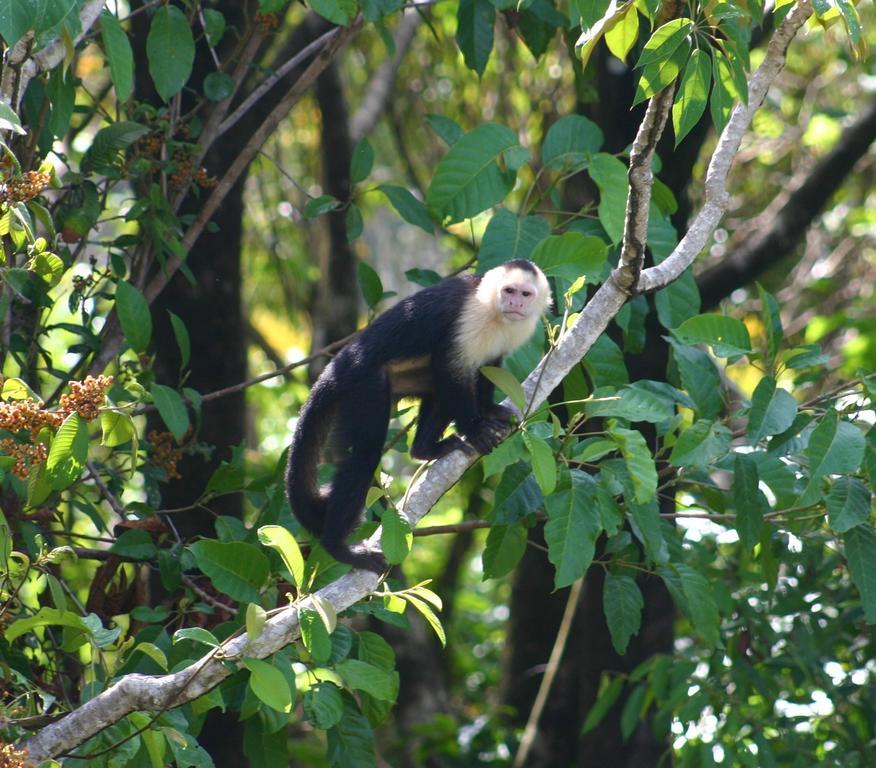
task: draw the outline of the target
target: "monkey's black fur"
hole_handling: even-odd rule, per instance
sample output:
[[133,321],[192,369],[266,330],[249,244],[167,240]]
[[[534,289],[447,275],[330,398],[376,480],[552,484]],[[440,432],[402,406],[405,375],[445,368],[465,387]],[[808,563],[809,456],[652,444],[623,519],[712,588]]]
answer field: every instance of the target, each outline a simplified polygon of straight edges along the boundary
[[[318,537],[324,548],[339,561],[380,573],[386,566],[381,554],[350,548],[344,541],[355,527],[382,453],[394,398],[412,396],[421,398],[418,426],[410,454],[421,461],[440,457],[457,448],[473,448],[484,454],[493,449],[501,438],[510,413],[493,403],[493,386],[477,369],[467,370],[458,362],[455,328],[465,303],[473,298],[481,277],[459,276],[421,290],[381,315],[331,361],[315,384],[301,413],[291,447],[285,481],[291,506],[302,526]],[[337,454],[336,473],[329,489],[320,491],[317,478],[322,446],[330,442]],[[505,265],[536,273],[532,263],[518,259]],[[465,443],[457,435],[441,439],[451,420]],[[499,365],[500,358],[487,364]]]

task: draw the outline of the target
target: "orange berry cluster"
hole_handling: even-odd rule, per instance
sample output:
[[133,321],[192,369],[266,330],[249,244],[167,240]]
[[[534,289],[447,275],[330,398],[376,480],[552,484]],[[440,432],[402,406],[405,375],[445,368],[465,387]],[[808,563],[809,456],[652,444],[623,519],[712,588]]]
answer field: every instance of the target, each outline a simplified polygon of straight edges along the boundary
[[84,381],[71,381],[67,383],[72,393],[60,395],[59,404],[59,409],[65,416],[75,411],[86,421],[90,421],[97,417],[106,393],[113,381],[113,377],[101,375],[97,377],[88,376]]
[[28,171],[18,176],[13,178],[0,185],[0,202],[17,203],[29,200],[37,196],[52,181],[50,172]]
[[156,157],[160,155],[161,149],[163,143],[161,135],[157,133],[151,133],[138,139],[134,148],[135,154],[145,155],[147,156]]
[[160,432],[153,430],[148,433],[147,437],[152,446],[152,462],[164,471],[168,480],[181,478],[178,468],[178,463],[182,456],[183,451],[170,432]]
[[13,432],[28,430],[34,439],[42,428],[48,426],[58,428],[66,415],[59,412],[44,410],[42,404],[29,399],[9,402],[0,402],[0,428]]
[[30,763],[27,759],[28,752],[27,748],[19,749],[14,745],[0,741],[0,768],[26,768]]
[[11,474],[22,480],[26,480],[33,466],[44,462],[47,457],[47,446],[41,443],[20,443],[11,438],[3,438],[0,442],[0,451],[5,456],[13,457],[15,462],[11,469]]
[[195,183],[202,188],[212,188],[218,185],[218,180],[214,177],[210,177],[206,169],[202,167],[196,173],[194,179]]

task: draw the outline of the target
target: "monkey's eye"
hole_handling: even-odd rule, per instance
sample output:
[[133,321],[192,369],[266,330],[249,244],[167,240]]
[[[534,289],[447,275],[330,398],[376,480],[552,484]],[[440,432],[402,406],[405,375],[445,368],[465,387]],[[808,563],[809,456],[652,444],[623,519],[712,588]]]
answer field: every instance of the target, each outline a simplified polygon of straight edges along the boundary
[[531,296],[532,294],[532,292],[524,290],[523,292],[522,290],[522,296],[527,298]]
[[507,294],[512,295],[515,293],[515,289],[513,287],[507,286],[502,290]]

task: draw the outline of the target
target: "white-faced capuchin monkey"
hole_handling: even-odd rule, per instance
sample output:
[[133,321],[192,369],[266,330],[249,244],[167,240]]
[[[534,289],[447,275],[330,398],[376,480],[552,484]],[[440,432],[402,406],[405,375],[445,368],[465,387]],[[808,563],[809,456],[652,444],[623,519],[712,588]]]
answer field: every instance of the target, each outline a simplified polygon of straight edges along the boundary
[[[510,261],[481,275],[455,276],[407,297],[379,317],[332,360],[314,385],[299,417],[290,452],[286,478],[288,496],[293,511],[304,528],[319,538],[324,548],[338,561],[380,573],[386,566],[381,554],[347,546],[345,540],[357,524],[384,447],[393,401],[403,397],[420,397],[419,420],[410,455],[419,460],[437,459],[456,449],[489,453],[497,444],[512,413],[493,402],[493,386],[478,370],[485,365],[499,365],[503,357],[527,342],[551,300],[548,282],[538,266],[523,259]],[[331,486],[319,489],[317,477],[322,447],[330,441],[338,458]],[[458,434],[443,438],[443,434],[452,420]]]

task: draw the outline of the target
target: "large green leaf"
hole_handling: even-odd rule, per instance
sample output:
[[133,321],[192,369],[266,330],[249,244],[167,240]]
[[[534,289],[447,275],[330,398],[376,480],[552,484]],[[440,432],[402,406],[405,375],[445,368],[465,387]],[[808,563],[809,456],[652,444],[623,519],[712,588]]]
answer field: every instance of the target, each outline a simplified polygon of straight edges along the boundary
[[457,12],[457,22],[456,41],[463,55],[464,62],[468,68],[476,72],[479,76],[483,75],[493,47],[495,20],[495,5],[488,0],[460,0]]
[[876,624],[876,532],[870,525],[862,524],[854,527],[847,531],[843,537],[845,555],[848,563],[850,574],[861,595],[864,613],[867,623]]
[[72,484],[79,476],[87,460],[88,448],[89,441],[87,423],[75,411],[66,418],[52,440],[46,462],[46,470],[49,483],[53,490],[62,490]]
[[567,232],[560,235],[553,235],[542,240],[532,253],[531,258],[547,275],[563,277],[572,282],[582,275],[586,275],[589,282],[597,282],[603,271],[607,255],[607,247],[599,237],[584,235],[578,232]]
[[125,149],[148,132],[148,127],[132,121],[120,121],[109,125],[101,129],[95,136],[82,161],[84,169],[92,169],[101,173],[109,173],[120,170],[122,164],[121,157]]
[[671,419],[675,414],[675,401],[666,396],[634,385],[619,390],[612,395],[607,395],[589,402],[585,403],[585,411],[589,417],[610,416],[622,418],[632,422],[641,421],[660,423]]
[[749,552],[760,541],[764,510],[767,506],[765,497],[758,487],[759,479],[757,462],[746,454],[737,454],[734,459],[734,468],[732,494],[736,513],[736,528],[742,544]]
[[381,547],[387,560],[391,564],[399,564],[407,557],[411,550],[413,541],[413,534],[408,520],[400,515],[395,509],[388,508],[383,511],[381,518],[382,525],[381,532]]
[[279,525],[263,525],[258,530],[258,537],[261,544],[272,548],[279,554],[291,576],[295,586],[300,588],[304,583],[304,559],[296,540],[289,530]]
[[183,439],[189,427],[189,417],[184,401],[177,391],[165,385],[153,384],[151,390],[152,397],[160,416],[174,437],[179,441]]
[[628,170],[624,163],[612,155],[600,153],[592,157],[587,171],[599,189],[600,197],[598,212],[600,222],[613,243],[619,243],[623,236],[628,188]]
[[457,222],[477,214],[502,201],[513,185],[513,179],[502,173],[496,161],[501,154],[518,143],[516,134],[507,127],[492,123],[485,123],[466,134],[453,144],[436,169],[426,197],[427,205],[441,217],[449,217],[451,222]]
[[155,85],[157,93],[166,102],[180,91],[191,75],[195,52],[195,48],[191,25],[187,17],[178,7],[171,5],[162,5],[155,13],[152,19],[146,45],[149,72]]
[[518,259],[529,259],[537,245],[550,234],[550,224],[540,216],[519,217],[503,207],[495,213],[484,231],[478,255],[478,272],[484,272],[509,260]]
[[604,138],[602,131],[592,120],[580,115],[565,115],[555,122],[548,131],[542,147],[542,161],[546,167],[567,173],[583,169],[593,155],[597,153],[603,144]]
[[249,685],[255,695],[267,706],[279,712],[290,714],[293,704],[293,693],[290,689],[288,681],[281,671],[271,663],[255,658],[244,658],[243,663],[250,672]]
[[256,546],[242,542],[222,542],[205,539],[192,543],[189,547],[195,558],[199,569],[210,578],[215,588],[221,592],[241,602],[258,602],[261,588],[265,583],[269,574],[269,563],[267,558]]
[[8,48],[12,48],[27,31],[35,27],[37,15],[37,10],[32,0],[3,0],[0,4],[0,35],[6,43]]
[[673,127],[675,135],[675,141],[676,147],[681,141],[699,121],[703,114],[707,103],[711,81],[711,60],[707,52],[697,49],[691,55],[686,65],[680,86],[676,94],[672,110]]
[[721,378],[715,365],[707,353],[695,348],[679,344],[673,340],[669,340],[673,350],[673,359],[680,375],[682,385],[696,405],[698,414],[709,419],[717,417],[723,407]]
[[625,461],[633,487],[635,500],[640,504],[648,503],[655,497],[657,488],[657,476],[656,465],[643,435],[638,431],[616,427],[608,431],[608,436],[616,442]]
[[398,673],[357,659],[345,659],[334,667],[348,688],[365,692],[377,699],[387,701],[394,702],[398,696],[399,678]]
[[555,589],[565,587],[582,577],[594,558],[596,542],[603,529],[598,507],[595,501],[595,482],[581,469],[563,473],[557,492],[545,497],[545,507],[548,517],[544,533],[548,549],[548,556],[555,569]]
[[484,579],[491,578],[500,578],[508,574],[515,568],[525,551],[527,539],[527,530],[521,523],[511,525],[494,525],[489,531],[483,555],[483,569]]
[[684,564],[679,564],[677,568],[681,581],[682,590],[686,599],[688,615],[694,628],[707,644],[714,646],[718,645],[719,637],[720,616],[713,594],[713,588],[708,578],[700,572]]
[[325,664],[331,655],[332,647],[331,639],[325,623],[318,612],[310,609],[301,610],[299,619],[301,632],[302,642],[317,664]]
[[871,512],[871,491],[864,483],[855,478],[839,478],[826,498],[830,525],[833,530],[839,533],[845,533],[858,525],[867,521]]
[[718,357],[733,357],[751,352],[751,340],[746,326],[738,319],[713,313],[708,313],[689,318],[672,331],[673,336],[685,344],[709,344]]
[[145,352],[152,336],[152,321],[149,306],[143,294],[137,288],[127,281],[119,280],[115,295],[116,309],[121,327],[127,341],[135,352]]
[[731,431],[722,423],[700,418],[694,424],[683,431],[674,446],[669,458],[670,463],[676,466],[683,466],[704,468],[725,456],[729,452],[731,437]]
[[605,577],[603,592],[603,608],[607,624],[615,651],[622,656],[626,651],[630,638],[639,632],[644,601],[641,591],[633,578],[625,574],[619,574],[609,571]]
[[542,494],[530,467],[523,462],[519,462],[506,469],[496,488],[493,508],[489,516],[491,522],[506,524],[516,523],[525,516],[539,509],[542,503]]
[[378,185],[379,190],[385,194],[394,208],[405,221],[422,229],[432,236],[434,229],[434,224],[425,205],[406,189],[400,186],[387,184]]
[[335,684],[327,682],[320,682],[313,686],[303,694],[302,705],[305,716],[310,723],[321,730],[327,730],[335,726],[341,719],[343,715],[343,700],[341,692]]
[[11,643],[20,636],[38,627],[57,625],[67,627],[84,632],[90,631],[88,626],[81,617],[71,612],[48,607],[42,607],[32,616],[14,621],[4,629],[4,640]]
[[101,34],[104,52],[109,63],[111,79],[118,99],[124,102],[132,94],[134,70],[133,52],[127,35],[121,26],[117,17],[104,8],[100,17]]
[[764,437],[782,433],[792,425],[797,413],[797,403],[792,394],[781,388],[777,388],[775,379],[770,376],[764,376],[755,388],[752,398],[747,431],[749,439],[755,442]]
[[678,18],[669,21],[657,29],[651,36],[644,46],[636,67],[641,68],[670,58],[673,54],[689,36],[693,27],[693,21],[688,18]]
[[676,79],[687,61],[690,51],[690,44],[689,40],[684,40],[680,46],[673,51],[669,57],[646,65],[644,67],[637,85],[633,103],[635,105],[646,99],[651,98],[666,87]]
[[360,711],[355,701],[348,695],[343,695],[343,713],[339,722],[326,733],[328,763],[333,768],[374,768],[376,764],[373,732],[367,719]]
[[840,419],[836,412],[829,412],[818,423],[810,435],[806,450],[807,457],[809,458],[811,475],[813,479],[830,474],[850,474],[856,472],[863,459],[866,441],[862,430],[850,423]]

